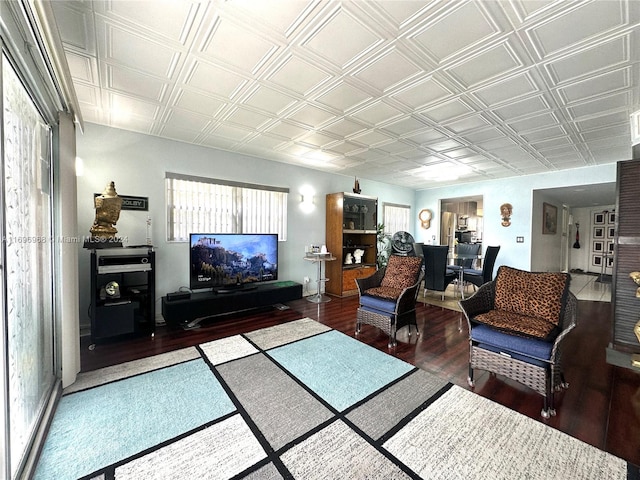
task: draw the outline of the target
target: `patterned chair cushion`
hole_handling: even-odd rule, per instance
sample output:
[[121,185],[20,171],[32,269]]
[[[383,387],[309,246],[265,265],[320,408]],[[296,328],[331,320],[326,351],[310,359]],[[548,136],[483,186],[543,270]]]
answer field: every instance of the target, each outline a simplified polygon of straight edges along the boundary
[[392,287],[379,286],[368,289],[364,292],[366,296],[371,296],[383,299],[394,300],[394,301],[399,297],[403,290],[398,288]]
[[535,317],[502,310],[489,310],[491,311],[475,316],[474,321],[484,324],[500,331],[514,335],[546,340],[547,341],[553,340],[559,332],[558,326],[539,317]]
[[567,273],[555,272],[528,272],[501,265],[496,278],[496,288],[494,309],[543,320],[556,326],[559,324],[568,291],[570,277]]
[[381,287],[391,287],[401,290],[413,286],[417,281],[422,264],[422,257],[407,257],[392,255],[389,259],[384,276],[381,282]]

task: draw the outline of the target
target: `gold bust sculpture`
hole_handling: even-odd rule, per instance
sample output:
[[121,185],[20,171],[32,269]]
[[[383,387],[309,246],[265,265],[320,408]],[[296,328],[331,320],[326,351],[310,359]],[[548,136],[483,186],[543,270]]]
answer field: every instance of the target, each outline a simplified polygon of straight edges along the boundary
[[118,221],[122,205],[122,199],[117,194],[114,183],[112,180],[106,187],[102,194],[96,197],[94,201],[96,213],[94,222],[90,230],[92,241],[107,241],[114,240],[117,230],[114,226]]

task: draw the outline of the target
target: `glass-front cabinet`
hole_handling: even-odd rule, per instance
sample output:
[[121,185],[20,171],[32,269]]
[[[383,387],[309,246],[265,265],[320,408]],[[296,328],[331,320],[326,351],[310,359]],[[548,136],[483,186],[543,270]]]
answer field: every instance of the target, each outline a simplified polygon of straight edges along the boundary
[[376,233],[377,221],[377,199],[372,197],[367,197],[360,195],[351,196],[344,193],[343,206],[343,229],[345,233],[353,232],[364,233]]
[[328,249],[337,260],[326,263],[326,275],[329,280],[325,285],[326,293],[339,296],[345,296],[357,294],[356,279],[372,275],[376,270],[377,246],[376,238],[377,228],[377,198],[362,195],[340,192],[327,195],[326,224],[326,244]]

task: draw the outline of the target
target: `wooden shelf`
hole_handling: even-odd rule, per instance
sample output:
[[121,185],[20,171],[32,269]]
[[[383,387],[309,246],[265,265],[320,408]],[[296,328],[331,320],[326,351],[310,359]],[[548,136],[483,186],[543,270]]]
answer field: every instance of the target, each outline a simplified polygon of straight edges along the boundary
[[[347,296],[357,294],[355,279],[373,274],[376,270],[377,250],[377,198],[341,192],[326,195],[326,243],[328,250],[335,253],[336,261],[327,263],[325,274],[329,280],[324,288],[326,293],[337,296]],[[344,264],[347,253],[352,253],[357,249],[365,250],[360,264]],[[365,204],[364,211],[353,212],[348,210],[354,205],[358,205],[360,209]]]

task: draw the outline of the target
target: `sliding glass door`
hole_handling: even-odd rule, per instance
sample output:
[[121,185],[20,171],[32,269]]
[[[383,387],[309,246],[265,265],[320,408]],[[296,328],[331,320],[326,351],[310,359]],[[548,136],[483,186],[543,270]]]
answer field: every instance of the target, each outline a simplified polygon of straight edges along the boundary
[[0,418],[3,428],[0,478],[4,473],[16,478],[55,384],[53,337],[53,278],[51,184],[51,131],[7,56],[2,54],[2,176],[0,192],[0,225],[3,240],[0,252],[0,324],[3,337],[0,362],[3,387],[3,411]]

